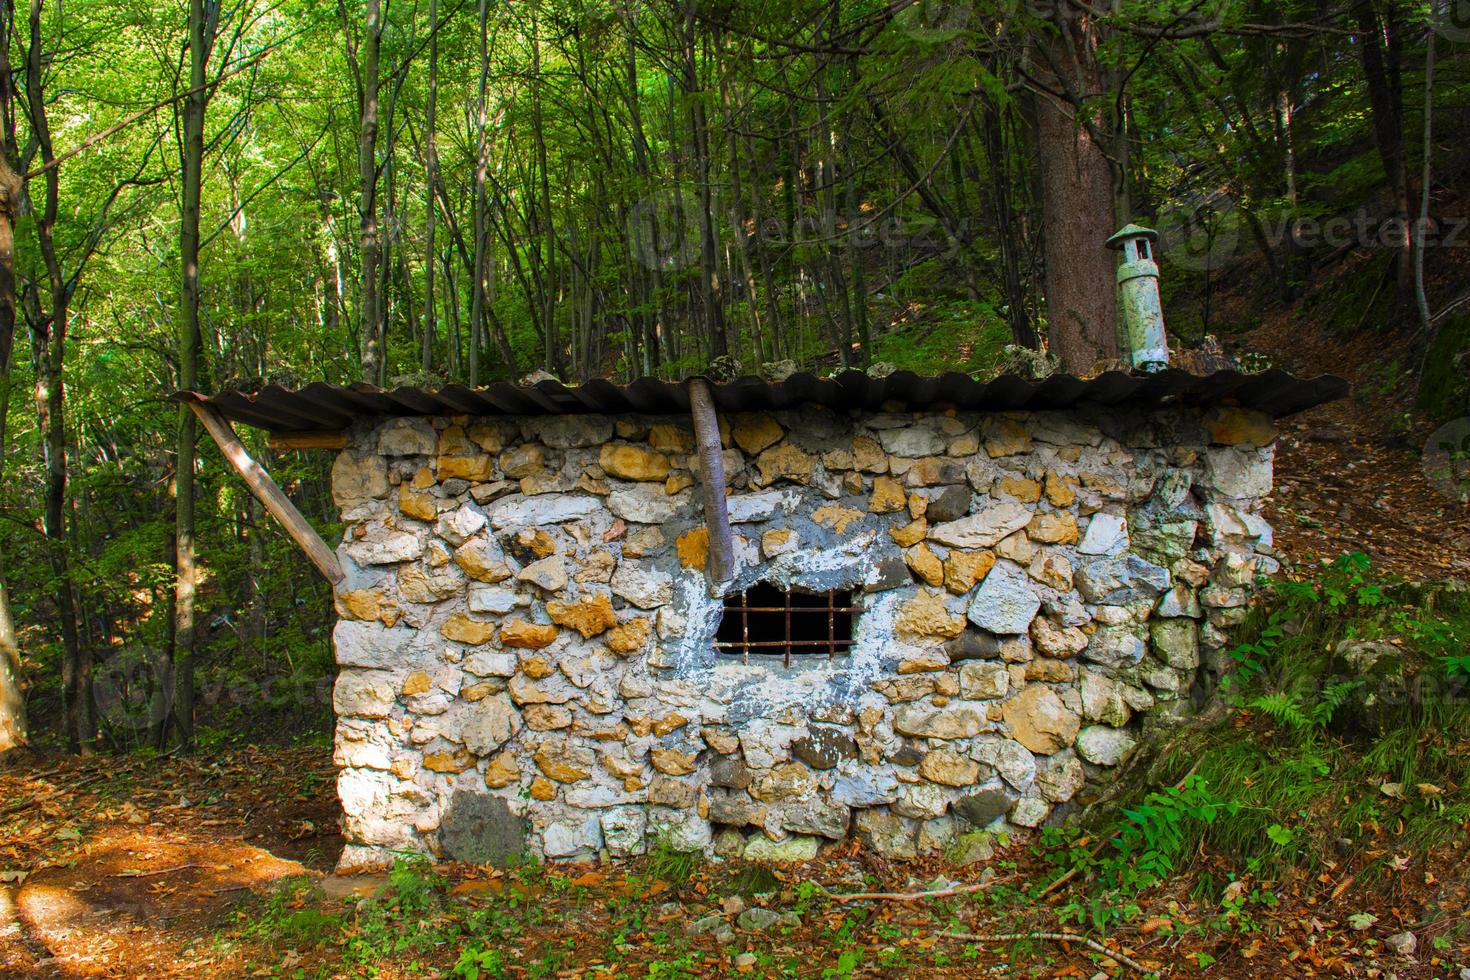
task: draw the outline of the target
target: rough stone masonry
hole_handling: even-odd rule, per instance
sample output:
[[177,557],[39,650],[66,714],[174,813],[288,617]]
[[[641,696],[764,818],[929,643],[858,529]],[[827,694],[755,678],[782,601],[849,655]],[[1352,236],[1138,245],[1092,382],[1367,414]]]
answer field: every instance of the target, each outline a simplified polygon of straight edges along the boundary
[[735,589],[761,582],[810,591],[850,589],[861,606],[848,655],[793,659],[791,668],[720,655],[712,645],[724,605],[709,589],[692,429],[687,417],[405,418],[357,424],[333,469],[333,492],[345,525],[337,603],[336,760],[348,842],[343,866],[377,863],[405,850],[472,862],[639,854],[661,839],[678,848],[759,859],[800,859],[852,834],[888,857],[942,848],[970,827],[1036,827],[1082,804],[1135,747],[1145,726],[1177,720],[1207,683],[1259,577],[1276,571],[1271,533],[1258,508],[1272,481],[1271,419],[1233,408],[1005,413],[841,414],[814,408],[721,418],[728,505],[737,545]]

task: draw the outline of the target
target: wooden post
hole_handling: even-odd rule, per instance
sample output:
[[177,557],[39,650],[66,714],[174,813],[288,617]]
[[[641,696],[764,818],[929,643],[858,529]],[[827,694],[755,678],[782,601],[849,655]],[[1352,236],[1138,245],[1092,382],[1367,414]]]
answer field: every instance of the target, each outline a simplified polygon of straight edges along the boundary
[[335,587],[345,576],[335,553],[322,539],[263,468],[251,457],[226,419],[211,405],[192,400],[187,403],[210,434],[226,458],[251,491],[281,524],[314,565]]
[[687,383],[693,424],[697,443],[705,518],[708,531],[709,561],[708,573],[711,595],[718,597],[734,575],[733,537],[728,515],[721,443],[718,421],[708,383],[703,378],[693,378]]

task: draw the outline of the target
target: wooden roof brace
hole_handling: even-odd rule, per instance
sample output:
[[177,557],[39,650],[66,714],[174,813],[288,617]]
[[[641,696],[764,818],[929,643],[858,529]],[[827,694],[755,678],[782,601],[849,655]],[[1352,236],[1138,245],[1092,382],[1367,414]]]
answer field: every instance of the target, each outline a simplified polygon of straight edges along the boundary
[[230,424],[214,406],[190,399],[187,403],[219,447],[222,453],[253,494],[282,525],[312,563],[335,587],[345,576],[336,555],[263,468],[251,457]]
[[718,420],[709,384],[702,378],[695,377],[687,382],[691,414],[697,445],[697,456],[706,524],[708,531],[708,573],[710,596],[719,597],[734,577],[733,537],[727,510],[722,449]]

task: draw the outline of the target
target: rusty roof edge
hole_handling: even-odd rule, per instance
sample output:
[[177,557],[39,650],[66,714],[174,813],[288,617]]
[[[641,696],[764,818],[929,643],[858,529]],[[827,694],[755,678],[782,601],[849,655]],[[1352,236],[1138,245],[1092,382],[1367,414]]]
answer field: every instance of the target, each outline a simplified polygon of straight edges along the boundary
[[[885,403],[904,402],[906,411],[923,411],[942,404],[966,411],[1035,411],[1070,410],[1089,403],[1107,406],[1132,404],[1149,411],[1180,405],[1236,404],[1281,418],[1349,395],[1351,385],[1343,378],[1328,374],[1300,379],[1277,368],[1253,374],[1228,369],[1201,376],[1175,368],[1146,376],[1113,371],[1088,379],[1062,374],[1035,381],[1009,374],[983,382],[956,372],[926,377],[903,371],[875,379],[853,369],[828,378],[802,371],[774,384],[750,375],[710,384],[718,407],[727,412],[788,410],[801,405],[819,405],[838,410],[881,411]],[[317,419],[319,429],[341,429],[357,418],[442,414],[476,414],[472,406],[487,415],[612,414],[681,414],[688,411],[687,382],[644,377],[621,386],[600,378],[575,386],[544,379],[531,387],[502,382],[472,389],[458,384],[436,389],[405,387],[384,389],[361,383],[345,386],[316,381],[295,391],[273,384],[254,391],[226,390],[212,395],[180,390],[170,397],[180,402],[195,401],[215,406],[227,419],[277,432],[303,431],[302,419]]]

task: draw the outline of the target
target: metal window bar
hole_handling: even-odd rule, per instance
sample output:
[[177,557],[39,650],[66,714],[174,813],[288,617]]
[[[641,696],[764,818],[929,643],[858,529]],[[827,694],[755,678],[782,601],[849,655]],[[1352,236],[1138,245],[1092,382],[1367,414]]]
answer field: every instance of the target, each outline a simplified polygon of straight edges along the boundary
[[[832,590],[812,596],[825,598],[825,604],[797,605],[793,603],[793,592],[784,591],[782,605],[750,605],[749,590],[744,589],[725,598],[724,615],[738,614],[740,618],[740,640],[716,640],[714,646],[719,652],[729,655],[739,654],[747,665],[752,653],[782,654],[784,666],[790,667],[792,655],[826,655],[829,660],[849,652],[855,641],[852,637],[851,615],[863,612],[863,608],[850,600],[839,606],[838,595],[851,596],[846,590]],[[780,613],[783,629],[780,639],[751,639],[751,613]],[[796,617],[823,617],[827,620],[826,639],[795,639],[792,628]],[[847,616],[847,638],[838,638],[838,613]]]

